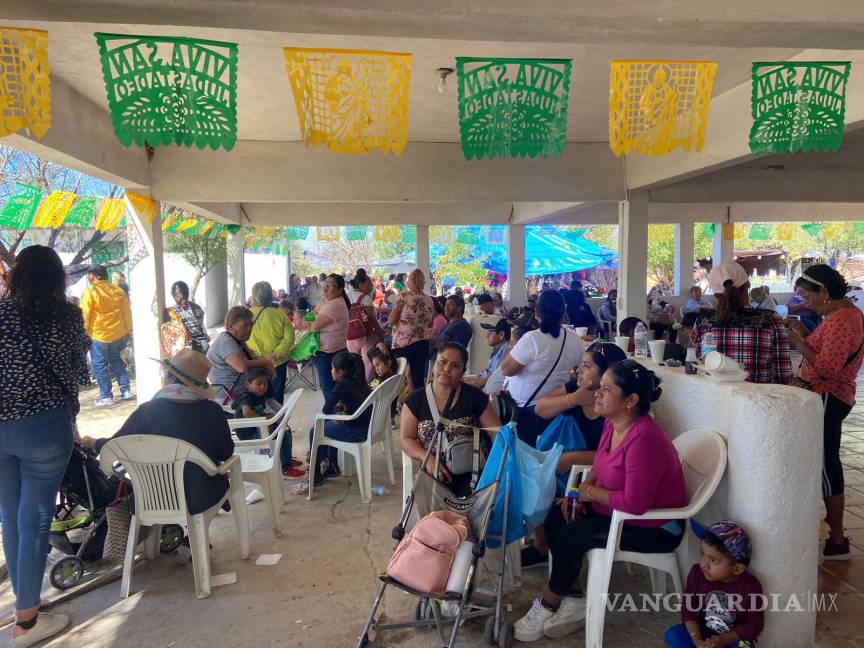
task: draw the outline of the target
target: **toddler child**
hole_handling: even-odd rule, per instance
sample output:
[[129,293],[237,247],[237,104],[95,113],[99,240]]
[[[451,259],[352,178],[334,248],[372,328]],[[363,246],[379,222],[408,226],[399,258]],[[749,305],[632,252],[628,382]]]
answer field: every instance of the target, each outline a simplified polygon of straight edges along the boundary
[[740,648],[755,648],[755,641],[763,629],[764,623],[762,588],[760,581],[747,570],[751,556],[751,544],[747,534],[743,528],[731,521],[720,521],[706,528],[691,520],[694,532],[701,540],[701,554],[699,564],[693,566],[688,576],[682,600],[682,623],[669,629],[664,636],[667,645],[673,648],[722,648],[735,645]]

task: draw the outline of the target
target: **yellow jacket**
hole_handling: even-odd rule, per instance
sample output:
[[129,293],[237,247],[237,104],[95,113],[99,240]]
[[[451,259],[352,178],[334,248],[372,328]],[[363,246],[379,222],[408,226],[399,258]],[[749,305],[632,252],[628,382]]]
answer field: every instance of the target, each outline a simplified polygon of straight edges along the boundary
[[92,340],[105,343],[113,342],[129,335],[132,331],[132,316],[128,297],[122,289],[104,280],[97,280],[83,292],[80,304],[83,314],[86,333]]

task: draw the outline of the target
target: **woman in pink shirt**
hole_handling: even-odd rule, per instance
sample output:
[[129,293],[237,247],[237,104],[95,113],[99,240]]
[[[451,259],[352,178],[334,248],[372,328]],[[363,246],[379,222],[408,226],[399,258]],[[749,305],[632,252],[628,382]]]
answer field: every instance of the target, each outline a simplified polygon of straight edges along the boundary
[[[654,373],[631,359],[611,365],[603,375],[595,395],[595,413],[605,418],[606,422],[590,475],[579,488],[581,502],[585,503],[585,514],[571,521],[566,520],[558,507],[553,508],[544,525],[548,535],[553,564],[548,586],[525,616],[515,624],[515,638],[521,641],[535,641],[545,636],[553,638],[563,637],[579,628],[585,617],[585,599],[571,596],[577,586],[583,555],[589,550],[606,546],[613,508],[639,516],[651,509],[684,507],[687,503],[684,477],[677,451],[659,425],[648,414],[651,404],[660,397],[659,380]],[[683,537],[683,524],[676,520],[638,520],[625,522],[621,531],[621,550],[647,553],[665,553],[674,551]]]
[[395,356],[406,358],[415,387],[422,387],[425,383],[429,353],[429,333],[435,313],[432,298],[424,293],[425,283],[425,276],[420,269],[414,269],[407,278],[407,290],[400,293],[389,316],[389,322],[392,327],[392,348]]
[[315,318],[308,326],[307,330],[320,332],[319,349],[312,358],[325,401],[329,399],[335,386],[331,373],[331,364],[333,356],[340,351],[346,349],[346,335],[349,318],[350,302],[345,292],[345,279],[336,273],[328,275],[322,285],[323,298],[313,311]]

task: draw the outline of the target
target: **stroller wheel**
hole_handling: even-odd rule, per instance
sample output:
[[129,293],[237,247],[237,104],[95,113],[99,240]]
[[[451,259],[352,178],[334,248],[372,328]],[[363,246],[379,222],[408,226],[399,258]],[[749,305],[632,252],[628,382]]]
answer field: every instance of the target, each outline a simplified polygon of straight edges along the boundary
[[184,537],[183,527],[177,525],[166,525],[162,527],[162,532],[160,546],[160,552],[167,554],[172,553],[177,550]]
[[434,618],[429,599],[425,598],[420,598],[415,606],[414,621],[423,621],[430,620]]
[[80,582],[84,574],[85,568],[84,562],[76,556],[65,556],[52,565],[49,575],[50,582],[56,589],[65,590],[75,586]]

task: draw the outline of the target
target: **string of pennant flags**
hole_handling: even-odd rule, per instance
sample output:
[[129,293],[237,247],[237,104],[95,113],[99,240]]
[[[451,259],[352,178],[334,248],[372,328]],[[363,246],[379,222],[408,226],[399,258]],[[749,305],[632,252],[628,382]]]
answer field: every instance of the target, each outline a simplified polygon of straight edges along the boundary
[[[239,48],[235,43],[193,38],[100,33],[94,34],[116,138],[125,146],[171,145],[231,150],[237,139],[237,87]],[[400,155],[407,145],[412,54],[408,53],[336,49],[284,47],[283,58],[305,147],[325,146],[333,153],[359,155],[375,150]],[[456,57],[455,66],[458,84],[457,112],[462,150],[466,160],[502,157],[560,157],[565,149],[572,61],[567,59]],[[717,63],[708,61],[610,60],[608,144],[615,155],[663,156],[677,149],[699,152],[703,148]],[[752,62],[750,150],[755,153],[837,151],[842,143],[850,62],[821,61]],[[3,64],[0,75],[0,137],[25,129],[41,139],[51,125],[51,91],[47,32],[35,29],[0,27]],[[42,218],[60,218],[69,196],[56,196]],[[106,223],[116,214],[108,212]]]

